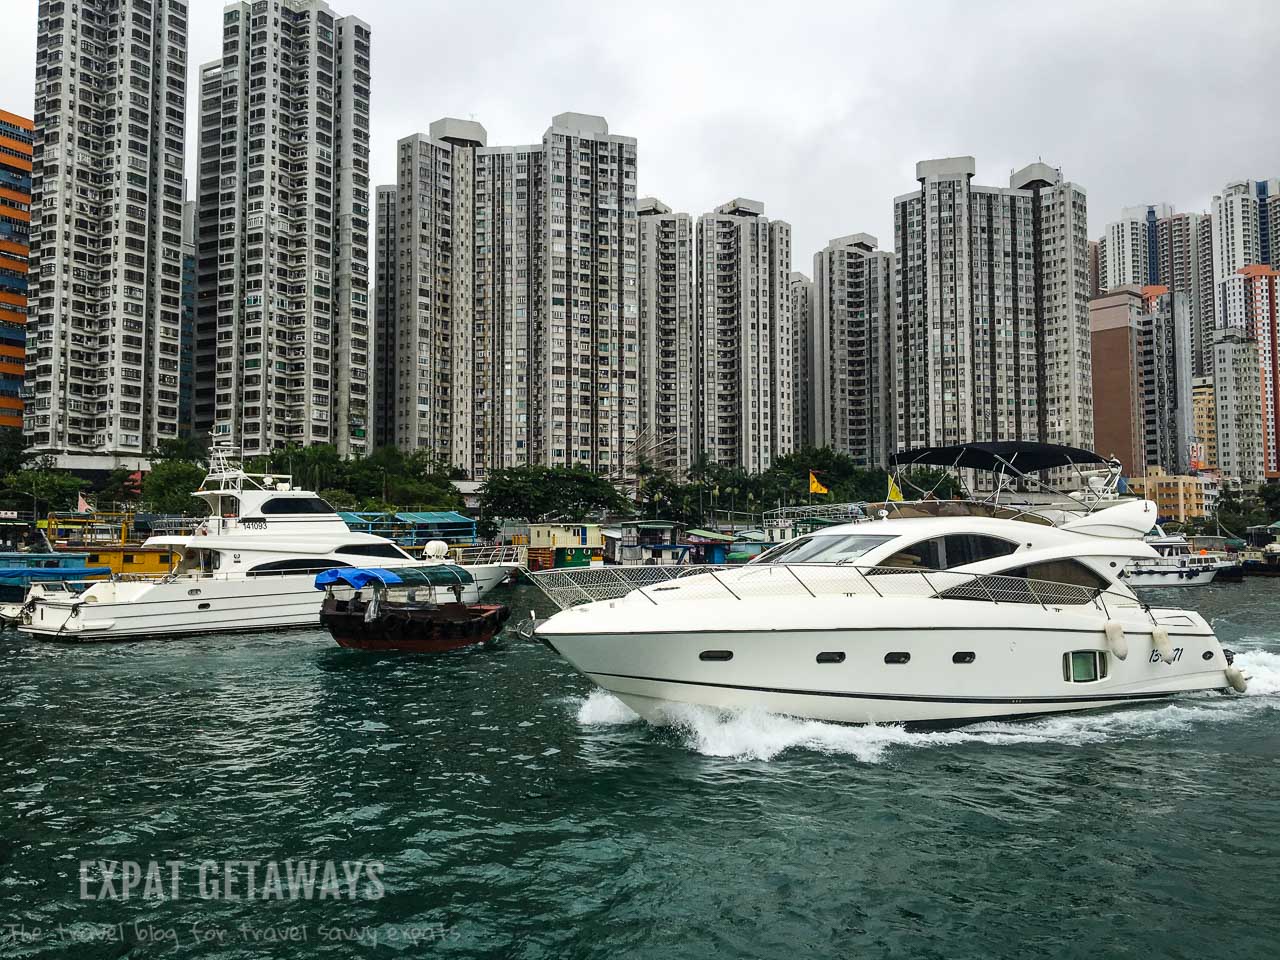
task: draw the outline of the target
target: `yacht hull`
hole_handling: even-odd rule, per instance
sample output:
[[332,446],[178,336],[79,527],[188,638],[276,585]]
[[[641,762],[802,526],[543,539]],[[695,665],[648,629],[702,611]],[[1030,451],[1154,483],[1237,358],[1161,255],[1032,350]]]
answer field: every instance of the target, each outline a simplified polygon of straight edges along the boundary
[[1173,569],[1161,569],[1159,570],[1127,571],[1125,579],[1129,587],[1179,587],[1207,585],[1218,579],[1219,569],[1204,569],[1192,571]]
[[[83,642],[294,627],[319,627],[323,593],[314,587],[314,573],[270,577],[182,578],[147,581],[120,581],[95,585],[77,597],[34,598],[29,602],[18,628],[23,632],[48,639]],[[505,565],[468,567],[476,581],[461,598],[473,604],[506,579],[510,571]]]
[[[1178,612],[1168,627],[1173,662],[1168,664],[1155,648],[1151,622],[1126,624],[1127,657],[1121,661],[1109,648],[1102,621],[1039,608],[1018,628],[981,618],[971,602],[941,601],[960,608],[932,625],[922,622],[919,609],[885,600],[878,614],[871,604],[847,599],[848,614],[829,627],[772,631],[755,628],[643,632],[570,630],[588,616],[574,617],[588,607],[563,612],[540,626],[536,634],[591,680],[620,698],[644,718],[658,723],[671,718],[672,707],[691,704],[729,710],[758,709],[806,718],[847,723],[955,722],[1105,708],[1228,687],[1226,658],[1211,630],[1198,615]],[[1091,683],[1064,680],[1064,656],[1090,650],[1107,654],[1107,677]],[[768,611],[760,609],[754,622],[766,622]]]

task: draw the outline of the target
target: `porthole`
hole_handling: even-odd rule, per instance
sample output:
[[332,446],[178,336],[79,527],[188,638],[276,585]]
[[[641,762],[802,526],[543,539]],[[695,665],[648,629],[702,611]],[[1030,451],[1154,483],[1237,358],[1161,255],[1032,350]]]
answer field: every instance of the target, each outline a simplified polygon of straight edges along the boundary
[[703,661],[715,661],[719,662],[728,661],[733,658],[733,652],[729,650],[705,650],[699,653],[699,659]]
[[844,662],[846,658],[846,654],[842,651],[825,651],[818,654],[815,661],[820,664],[836,664]]
[[203,602],[198,605],[198,610],[205,610],[210,609],[211,605],[209,602]]
[[885,655],[883,663],[897,665],[908,663],[911,657],[910,653],[906,652],[890,652]]
[[188,596],[196,596],[200,595],[202,591],[198,588],[193,588],[188,590]]
[[1073,651],[1063,655],[1062,667],[1064,681],[1079,683],[1094,682],[1105,679],[1108,674],[1108,658],[1106,653],[1101,651]]
[[1202,659],[1206,661],[1212,660],[1215,654],[1210,650],[1206,650],[1202,655]]
[[958,651],[953,654],[952,661],[955,664],[970,664],[974,662],[976,658],[975,652],[971,651]]

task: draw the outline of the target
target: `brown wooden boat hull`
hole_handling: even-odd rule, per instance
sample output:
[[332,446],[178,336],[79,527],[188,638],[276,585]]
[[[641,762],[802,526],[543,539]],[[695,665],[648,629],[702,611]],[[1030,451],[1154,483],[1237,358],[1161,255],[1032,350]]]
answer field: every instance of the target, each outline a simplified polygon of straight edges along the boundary
[[374,619],[365,620],[366,605],[362,602],[326,598],[321,611],[321,621],[341,647],[371,651],[396,651],[430,653],[446,652],[488,642],[497,635],[511,614],[505,605],[490,605],[450,603],[431,608],[382,603]]

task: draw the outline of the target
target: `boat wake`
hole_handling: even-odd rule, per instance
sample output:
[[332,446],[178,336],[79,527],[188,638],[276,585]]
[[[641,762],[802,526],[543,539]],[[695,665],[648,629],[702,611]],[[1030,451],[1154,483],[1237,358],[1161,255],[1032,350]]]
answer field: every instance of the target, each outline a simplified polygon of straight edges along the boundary
[[[865,763],[881,763],[890,750],[978,744],[1001,746],[1039,744],[1074,747],[1111,740],[1148,737],[1187,729],[1196,724],[1239,720],[1243,712],[1280,709],[1280,654],[1262,650],[1239,651],[1235,662],[1250,679],[1248,692],[1242,697],[1211,693],[1195,694],[1171,703],[1088,713],[1056,715],[1034,720],[981,722],[949,730],[921,731],[894,725],[851,726],[773,714],[760,710],[728,711],[692,705],[672,705],[666,712],[665,728],[675,731],[686,747],[704,756],[768,761],[789,750],[805,750],[833,755],[847,755]],[[596,688],[578,705],[577,721],[584,726],[615,725],[640,722],[639,716],[610,693]]]
[[620,700],[609,692],[600,688],[594,688],[580,704],[577,713],[577,719],[580,724],[587,726],[628,724],[639,721],[640,717]]

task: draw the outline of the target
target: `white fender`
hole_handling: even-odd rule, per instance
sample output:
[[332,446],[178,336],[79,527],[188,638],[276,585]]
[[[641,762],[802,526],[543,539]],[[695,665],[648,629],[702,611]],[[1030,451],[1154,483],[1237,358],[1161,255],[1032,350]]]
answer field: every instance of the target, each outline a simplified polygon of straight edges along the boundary
[[1166,663],[1173,663],[1173,650],[1168,630],[1165,626],[1155,626],[1152,631],[1152,638],[1153,648],[1158,651],[1162,660]]
[[1104,630],[1109,648],[1114,655],[1121,661],[1126,660],[1128,653],[1128,643],[1122,625],[1115,621],[1107,621],[1104,626]]
[[1238,667],[1231,665],[1226,668],[1225,673],[1226,678],[1234,690],[1239,693],[1245,693],[1247,689],[1247,681],[1242,671]]

